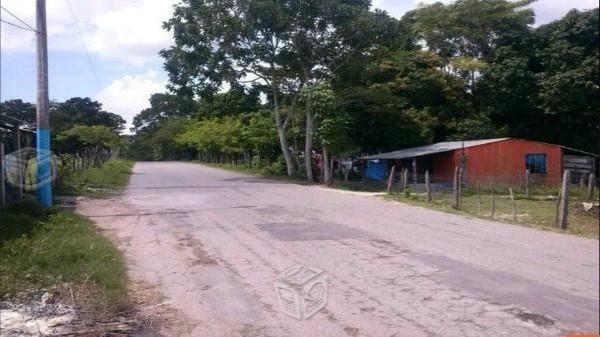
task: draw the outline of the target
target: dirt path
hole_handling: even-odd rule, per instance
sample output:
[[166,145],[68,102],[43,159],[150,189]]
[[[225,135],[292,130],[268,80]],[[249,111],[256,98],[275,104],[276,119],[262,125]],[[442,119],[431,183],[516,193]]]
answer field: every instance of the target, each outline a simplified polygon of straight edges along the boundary
[[[77,209],[91,218],[117,242],[127,258],[133,283],[145,286],[155,298],[145,304],[147,313],[167,322],[163,329],[167,336],[470,336],[561,336],[570,331],[598,332],[599,280],[598,241],[458,216],[313,186],[303,186],[266,180],[193,164],[168,162],[137,164],[130,185],[122,196],[107,200],[84,201]],[[297,264],[320,269],[328,276],[328,306],[309,319],[297,320],[282,313],[273,283],[283,270]]]

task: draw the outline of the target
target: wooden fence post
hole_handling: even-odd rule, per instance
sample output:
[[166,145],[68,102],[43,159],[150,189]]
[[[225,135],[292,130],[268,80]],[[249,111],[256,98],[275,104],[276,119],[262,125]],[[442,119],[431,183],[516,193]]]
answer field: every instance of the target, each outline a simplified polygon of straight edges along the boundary
[[481,207],[481,185],[479,181],[477,181],[477,205],[479,214],[481,215],[482,212]]
[[530,191],[530,170],[528,169],[526,169],[525,174],[525,195],[528,200],[531,196]]
[[22,154],[20,153],[21,147],[21,135],[19,127],[15,126],[13,130],[13,138],[15,155],[14,156],[15,160],[15,164],[17,168],[15,174],[16,172],[16,187],[15,185],[16,197],[17,199],[21,199],[23,195],[23,173],[24,163],[22,166]]
[[588,200],[592,200],[594,197],[594,192],[595,178],[593,173],[592,172],[589,176],[588,181],[588,185],[587,194]]
[[458,209],[462,209],[462,193],[463,177],[464,171],[463,166],[461,166],[459,167],[458,178]]
[[585,178],[583,174],[580,175],[579,184],[579,189],[582,190],[584,189],[585,183]]
[[5,163],[4,158],[5,154],[4,145],[3,143],[0,143],[0,206],[4,207],[6,204],[6,199],[5,180]]
[[412,160],[412,166],[413,178],[413,182],[415,185],[415,187],[418,183],[417,163],[417,160],[415,156]]
[[517,222],[517,211],[516,204],[512,188],[509,187],[509,191],[511,200],[512,208],[513,221]]
[[459,209],[459,167],[455,166],[454,176],[453,183],[453,200],[452,207],[455,209]]
[[493,220],[495,214],[496,198],[494,185],[492,182],[491,187],[491,212],[490,216]]
[[561,192],[559,202],[557,225],[560,229],[566,229],[568,224],[568,213],[569,191],[568,191],[570,175],[570,170],[565,170],[563,174],[563,178],[561,188]]
[[395,173],[396,166],[395,165],[391,167],[390,173],[388,178],[387,187],[387,193],[390,193],[391,191],[392,186]]
[[556,203],[555,208],[556,209],[555,216],[555,223],[558,224],[559,218],[559,210],[561,195],[561,191],[559,188],[557,195]]
[[403,190],[406,190],[408,187],[408,168],[404,168],[403,173]]
[[427,196],[427,202],[431,202],[432,201],[431,192],[430,182],[430,178],[428,170],[426,170],[425,173],[425,184]]

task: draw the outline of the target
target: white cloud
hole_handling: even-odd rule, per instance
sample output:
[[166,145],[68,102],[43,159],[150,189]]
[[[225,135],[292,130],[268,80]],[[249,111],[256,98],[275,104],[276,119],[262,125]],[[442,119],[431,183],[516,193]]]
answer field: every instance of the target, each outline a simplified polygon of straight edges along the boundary
[[100,91],[96,98],[103,106],[105,110],[119,114],[128,122],[126,129],[128,130],[135,115],[145,108],[149,107],[149,99],[151,94],[165,91],[166,80],[160,78],[159,74],[155,71],[149,71],[145,73],[137,75],[126,75],[121,78],[116,80]]
[[535,12],[536,16],[536,25],[540,25],[545,24],[560,18],[573,8],[576,8],[581,10],[590,9],[598,7],[598,0],[588,0],[568,1],[546,0],[538,0],[531,5]]
[[385,1],[386,0],[372,0],[372,6],[376,8],[381,8],[383,5]]
[[[159,50],[169,46],[172,41],[170,34],[162,29],[162,23],[172,15],[172,6],[180,0],[103,0],[99,1],[89,0],[49,0],[47,4],[47,11],[50,51],[82,51],[82,43],[68,5],[70,3],[76,17],[84,39],[91,53],[98,56],[123,62],[127,64],[139,65],[156,58]],[[532,5],[537,14],[537,24],[545,23],[561,17],[572,7],[583,9],[597,7],[597,0],[560,1],[556,0],[539,0]],[[18,51],[34,52],[34,32],[24,31],[3,24],[1,32],[3,52]],[[387,10],[390,14],[399,18],[408,10],[416,8],[420,3],[429,4],[438,0],[373,0],[373,7]],[[35,0],[1,0],[4,6],[33,26],[35,25]],[[3,11],[3,19],[15,22],[7,13]],[[452,0],[440,0],[444,3],[450,3]]]
[[[171,17],[172,7],[179,0],[104,0],[100,1],[82,0],[53,0],[47,2],[47,22],[49,47],[50,51],[82,51],[83,46],[77,30],[77,26],[71,14],[68,4],[70,3],[85,42],[92,53],[103,57],[116,59],[132,64],[141,64],[156,57],[159,50],[169,46],[172,40],[169,33],[162,29],[162,23]],[[2,40],[2,49],[6,51],[25,51],[34,52],[35,37],[33,32],[20,30],[3,24],[1,36]],[[35,1],[13,0],[3,0],[2,5],[23,19],[31,25],[35,27]],[[7,13],[3,12],[3,19],[15,22]]]
[[115,57],[130,63],[139,64],[157,57],[158,51],[169,46],[172,40],[170,34],[162,28],[162,23],[170,18],[175,1],[169,0],[145,0],[138,6],[124,7],[98,16],[93,19],[94,30],[92,35],[87,40],[90,51],[105,57]]
[[[559,19],[567,13],[571,8],[584,9],[589,9],[598,7],[598,0],[579,0],[575,1],[561,0],[538,0],[531,5],[536,14],[536,25],[547,23],[551,21]],[[373,7],[385,10],[393,16],[400,19],[407,11],[414,9],[421,5],[427,5],[437,2],[441,2],[447,4],[454,2],[456,0],[372,0]]]

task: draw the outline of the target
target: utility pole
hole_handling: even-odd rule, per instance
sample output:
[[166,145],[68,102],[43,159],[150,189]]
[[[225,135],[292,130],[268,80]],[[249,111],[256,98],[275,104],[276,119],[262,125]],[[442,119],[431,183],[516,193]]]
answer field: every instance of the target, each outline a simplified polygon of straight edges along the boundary
[[37,46],[37,103],[36,107],[37,119],[37,132],[36,136],[37,158],[37,174],[38,186],[37,191],[38,201],[44,206],[49,208],[52,204],[52,179],[51,164],[52,156],[50,150],[49,104],[48,83],[48,60],[47,41],[46,18],[46,4],[45,0],[36,0],[36,18],[37,30],[36,34]]

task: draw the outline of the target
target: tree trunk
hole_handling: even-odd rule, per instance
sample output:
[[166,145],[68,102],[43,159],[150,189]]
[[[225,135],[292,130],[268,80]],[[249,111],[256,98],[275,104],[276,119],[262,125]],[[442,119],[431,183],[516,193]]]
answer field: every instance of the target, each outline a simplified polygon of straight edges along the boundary
[[309,108],[306,108],[306,119],[305,150],[305,167],[307,176],[307,180],[310,182],[314,181],[312,169],[312,159],[311,157],[313,145],[313,138],[314,118]]
[[344,178],[344,182],[348,182],[349,174],[352,168],[352,166],[349,168],[348,168],[344,166],[343,171]]
[[286,164],[287,171],[287,175],[290,177],[295,175],[295,167],[294,165],[292,156],[290,152],[285,133],[285,128],[282,127],[278,125],[277,127],[280,143],[281,148]]
[[323,170],[323,183],[326,185],[330,185],[331,178],[331,171],[329,165],[329,158],[327,148],[326,146],[323,146],[323,156],[322,160]]
[[332,185],[334,181],[335,175],[335,167],[334,163],[335,159],[335,155],[332,153],[330,156],[330,166],[329,164],[330,170],[330,178],[329,185]]
[[274,112],[279,139],[281,148],[286,164],[287,171],[287,175],[291,177],[295,175],[295,168],[292,156],[290,152],[286,137],[286,129],[287,123],[282,121],[279,103],[278,89],[274,84],[272,87],[273,92],[274,106]]
[[[311,105],[310,96],[306,104],[306,110],[305,143],[305,167],[308,181],[313,183],[314,179],[312,169],[312,159],[311,157],[313,145],[314,117],[312,113],[310,105]],[[304,79],[304,83],[309,84],[311,77],[311,72],[309,66],[303,66]]]

